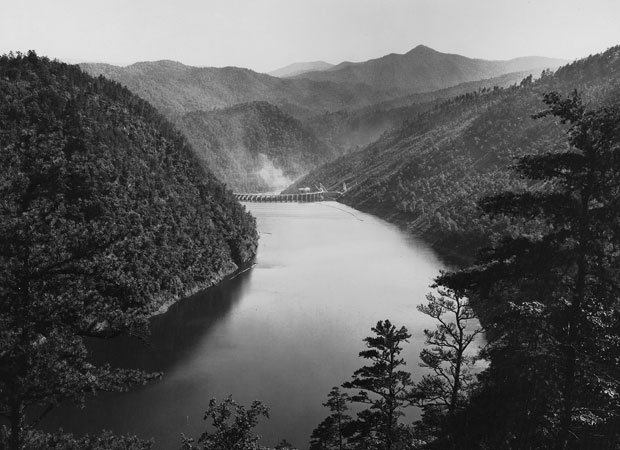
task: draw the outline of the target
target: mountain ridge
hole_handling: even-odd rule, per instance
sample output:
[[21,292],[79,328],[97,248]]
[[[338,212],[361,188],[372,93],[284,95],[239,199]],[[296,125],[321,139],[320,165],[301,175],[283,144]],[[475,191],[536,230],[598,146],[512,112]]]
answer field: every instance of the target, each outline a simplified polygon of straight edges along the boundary
[[195,152],[205,165],[211,169],[219,179],[224,180],[230,188],[240,192],[260,192],[281,190],[293,181],[319,165],[333,158],[333,151],[297,119],[287,114],[276,106],[264,101],[258,101],[234,105],[230,107],[211,111],[195,111],[186,114],[177,119],[176,123],[179,128],[188,138]]
[[298,117],[308,116],[326,110],[335,110],[347,107],[358,107],[368,105],[398,96],[398,92],[379,91],[360,84],[350,83],[341,84],[330,82],[278,78],[256,72],[246,68],[228,67],[221,68],[188,66],[174,61],[164,60],[153,62],[141,62],[123,67],[102,63],[91,63],[79,65],[86,72],[94,76],[102,75],[122,84],[155,106],[165,115],[170,118],[193,111],[206,110],[229,107],[235,104],[253,101],[267,101]]
[[267,74],[275,77],[292,77],[306,72],[315,71],[328,70],[335,65],[324,61],[311,61],[309,62],[299,62],[290,64],[272,71]]
[[440,52],[424,45],[419,45],[404,54],[391,53],[380,57],[361,62],[344,62],[324,71],[307,72],[293,78],[303,78],[320,81],[342,82],[346,81],[365,84],[376,89],[397,89],[417,93],[441,89],[465,82],[498,76],[506,73],[530,70],[539,70],[557,67],[568,62],[565,60],[536,56],[519,57],[508,60],[487,60]]
[[562,125],[548,118],[533,120],[532,115],[543,109],[542,97],[545,92],[556,91],[568,96],[575,88],[583,94],[587,107],[618,103],[620,99],[620,45],[603,53],[585,58],[561,67],[555,73],[545,72],[538,81],[527,76],[519,85],[465,94],[446,101],[412,118],[360,150],[341,157],[316,169],[287,190],[292,193],[299,186],[321,183],[329,189],[345,183],[351,188],[340,200],[357,209],[374,214],[399,225],[428,242],[445,257],[457,262],[470,260],[475,249],[489,245],[492,233],[504,230],[505,224],[480,215],[476,207],[476,199],[506,190],[527,189],[527,185],[509,170],[516,157],[561,149],[564,144]]
[[[81,68],[93,75],[102,75],[124,85],[136,94],[153,105],[171,121],[182,127],[203,162],[229,185],[234,187],[272,189],[283,187],[284,180],[292,180],[302,175],[301,168],[313,169],[316,164],[325,162],[324,155],[338,156],[359,145],[365,145],[387,129],[400,123],[401,118],[422,110],[411,104],[433,100],[433,95],[418,97],[409,81],[410,75],[401,67],[388,67],[388,74],[376,73],[379,80],[388,80],[383,84],[372,86],[372,80],[350,76],[345,80],[314,80],[302,77],[279,78],[238,67],[194,67],[170,60],[137,62],[123,67],[106,64],[83,64]],[[448,58],[449,64],[430,65],[415,75],[414,81],[422,79],[429,92],[452,88],[472,78],[481,79],[486,78],[488,62],[476,62],[466,57],[446,55],[424,46],[418,46],[407,53],[416,57],[430,55],[443,61]],[[401,102],[410,95],[409,108],[397,111],[378,112],[372,116],[361,117],[369,123],[368,118],[380,125],[369,133],[355,131],[356,123],[342,123],[340,119],[323,121],[319,127],[309,127],[317,116],[342,111],[354,111],[392,102]],[[239,114],[233,119],[230,111],[213,114],[207,112],[229,108],[235,105],[265,101],[289,116],[280,128],[271,118],[281,117],[277,111],[263,109],[259,112]],[[263,125],[253,138],[243,137],[241,121],[250,128],[266,123],[281,140],[274,143],[276,160],[272,160],[264,146],[268,133]],[[288,154],[280,146],[290,138],[294,149],[287,156],[292,159],[287,163],[283,160]],[[273,183],[263,184],[256,174],[266,168]],[[312,128],[315,137],[294,138],[303,128]],[[311,147],[318,152],[313,165],[305,156]],[[223,154],[225,148],[248,161],[237,161]],[[379,58],[390,63],[404,56],[392,54]],[[257,150],[252,148],[250,143],[258,145],[265,158],[256,160]],[[350,131],[356,135],[349,139],[345,136],[331,138],[336,133],[346,133]],[[315,143],[316,136],[330,136],[329,142]],[[248,176],[253,181],[246,184],[239,184],[240,176]],[[322,72],[309,72],[326,74],[340,72],[332,68]],[[204,112],[200,118],[187,116],[195,112]],[[215,131],[226,132],[231,135],[214,136]],[[210,147],[216,154],[209,156],[204,152]],[[437,75],[438,70],[450,74],[442,77]],[[303,123],[293,124],[291,117]],[[258,166],[251,169],[250,162]]]

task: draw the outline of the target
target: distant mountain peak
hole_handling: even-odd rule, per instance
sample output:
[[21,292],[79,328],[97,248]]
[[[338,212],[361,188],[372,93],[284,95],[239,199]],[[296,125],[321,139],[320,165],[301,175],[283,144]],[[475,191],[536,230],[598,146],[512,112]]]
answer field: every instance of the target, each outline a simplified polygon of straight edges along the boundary
[[415,47],[405,54],[407,55],[411,54],[430,53],[441,53],[425,45],[421,44]]
[[357,63],[344,62],[328,70],[308,72],[296,77],[320,81],[366,85],[379,91],[406,94],[426,92],[447,88],[463,83],[497,77],[508,73],[532,70],[538,74],[544,68],[555,68],[566,62],[542,57],[533,58],[529,57],[506,61],[495,61],[470,58],[460,55],[440,52],[421,43],[403,55],[392,53],[379,58]]

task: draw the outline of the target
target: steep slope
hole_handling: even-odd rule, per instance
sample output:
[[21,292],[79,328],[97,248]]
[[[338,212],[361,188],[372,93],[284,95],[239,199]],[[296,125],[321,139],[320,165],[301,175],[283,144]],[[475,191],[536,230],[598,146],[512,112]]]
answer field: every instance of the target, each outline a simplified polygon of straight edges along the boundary
[[556,91],[566,94],[576,88],[583,93],[584,99],[592,105],[614,104],[620,101],[620,47],[614,47],[604,53],[590,57],[560,68],[555,74],[547,73],[534,83],[528,78],[519,86],[465,95],[446,102],[432,110],[420,115],[363,149],[321,167],[300,181],[297,185],[313,185],[320,182],[327,187],[340,187],[344,181],[351,189],[341,200],[359,209],[373,213],[406,227],[413,233],[425,239],[446,255],[461,258],[471,257],[473,249],[488,242],[490,231],[504,228],[501,222],[491,222],[480,216],[475,206],[476,200],[482,196],[511,188],[528,188],[508,170],[516,156],[561,148],[565,141],[561,125],[549,119],[533,120],[530,116],[544,108],[541,99],[543,92]]
[[396,97],[396,93],[384,91],[380,92],[369,87],[352,83],[338,83],[306,80],[282,79],[236,67],[214,68],[202,68],[187,66],[173,61],[140,62],[126,67],[121,67],[104,64],[82,64],[81,67],[87,72],[95,76],[101,75],[119,82],[144,99],[148,101],[167,117],[172,118],[195,111],[206,111],[252,101],[267,101],[280,107],[286,112],[299,118],[325,111],[330,111],[353,107],[359,107]]
[[335,66],[334,65],[323,61],[315,61],[311,62],[304,62],[294,63],[281,68],[275,70],[268,73],[269,75],[282,78],[287,77],[291,77],[302,74],[307,72],[316,71],[321,71],[329,69]]
[[298,121],[267,102],[251,102],[215,111],[189,113],[178,119],[177,124],[189,139],[196,152],[221,180],[226,180],[231,189],[246,192],[274,191],[283,189],[293,181],[333,157],[330,149]]
[[[110,315],[115,311],[112,302],[119,302],[123,308],[146,308],[153,312],[170,300],[211,285],[250,260],[255,255],[257,236],[254,220],[214,176],[203,169],[186,140],[149,104],[115,82],[89,76],[78,67],[48,60],[31,52],[26,56],[0,56],[0,259],[0,268],[19,263],[21,256],[13,253],[21,242],[30,242],[29,264],[38,269],[36,282],[58,287],[58,296],[71,295],[71,288],[90,293],[87,297],[93,301],[110,300]],[[83,285],[90,279],[94,280],[94,285]]]
[[[338,82],[313,80],[302,78],[278,78],[235,67],[217,68],[198,68],[171,61],[144,62],[122,67],[100,64],[83,64],[82,68],[95,76],[100,74],[117,81],[151,103],[181,128],[209,169],[232,188],[247,190],[274,190],[282,187],[285,180],[294,180],[318,163],[326,162],[329,156],[338,156],[370,142],[386,130],[398,125],[413,114],[426,110],[432,105],[431,101],[461,92],[461,88],[428,94],[411,94],[411,87],[418,82],[426,83],[424,89],[454,84],[460,80],[481,77],[485,74],[529,65],[531,60],[518,61],[490,70],[487,66],[496,67],[495,63],[469,59],[455,55],[445,55],[424,47],[418,47],[407,55],[405,69],[421,66],[433,68],[412,74],[399,69],[397,78],[410,81],[395,84],[390,82],[377,89],[365,84],[370,79],[343,78]],[[241,109],[209,114],[213,109],[225,109],[237,104],[265,101],[303,122],[334,151],[328,152],[326,145],[316,143],[314,137],[295,138],[289,143],[283,136],[300,125],[292,125],[289,117],[281,128],[274,120],[259,119],[259,114],[277,116],[272,110],[254,108],[254,114],[243,114]],[[260,121],[262,131],[252,137],[239,131],[246,126],[250,128]],[[256,137],[261,133],[265,136],[274,135],[272,140]],[[380,70],[374,74],[382,79],[387,75]],[[440,81],[445,71],[453,77]],[[381,60],[392,61],[396,55],[389,55]],[[284,151],[282,146],[292,146],[293,150]],[[269,154],[268,147],[273,145],[274,149]],[[339,72],[331,69],[324,73]],[[366,65],[352,65],[359,68]]]
[[413,118],[419,113],[430,110],[440,102],[452,97],[475,91],[497,87],[506,87],[518,83],[524,78],[533,73],[530,71],[512,73],[489,79],[464,83],[449,88],[425,93],[413,94],[400,98],[355,110],[346,110],[325,113],[305,119],[304,123],[340,154],[345,154],[365,146],[376,140],[385,132],[400,125],[405,121]]
[[304,73],[296,77],[318,81],[328,81],[338,83],[358,83],[367,85],[379,90],[411,92],[427,92],[447,88],[461,83],[495,77],[507,73],[534,70],[538,72],[546,68],[556,68],[567,61],[541,57],[526,57],[505,61],[492,61],[468,58],[460,55],[442,53],[420,44],[406,54],[390,54],[380,58],[358,63],[344,62],[328,70]]

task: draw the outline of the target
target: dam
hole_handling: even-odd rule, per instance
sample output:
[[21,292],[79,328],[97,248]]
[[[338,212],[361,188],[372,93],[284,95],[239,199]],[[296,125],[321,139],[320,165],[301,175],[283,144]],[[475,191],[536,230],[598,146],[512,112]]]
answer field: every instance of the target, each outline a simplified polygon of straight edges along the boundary
[[311,202],[318,202],[328,200],[334,200],[341,196],[342,194],[338,192],[316,191],[318,192],[303,192],[291,194],[279,194],[257,193],[233,193],[237,200],[245,202],[284,202],[288,203],[293,202],[300,202],[304,203]]

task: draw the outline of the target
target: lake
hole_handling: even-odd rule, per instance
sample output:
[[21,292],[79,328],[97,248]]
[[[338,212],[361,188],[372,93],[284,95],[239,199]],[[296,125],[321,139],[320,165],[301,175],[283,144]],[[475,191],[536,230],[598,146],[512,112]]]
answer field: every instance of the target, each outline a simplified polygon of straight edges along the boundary
[[89,401],[85,409],[62,407],[44,421],[47,429],[61,427],[75,433],[96,432],[103,429],[155,438],[157,450],[179,448],[181,434],[197,437],[204,428],[203,414],[211,397],[221,399],[230,394],[240,403],[248,405],[257,398],[271,408],[270,419],[262,421],[258,429],[264,445],[274,445],[284,438],[303,449],[307,447],[310,433],[327,414],[322,405],[330,388],[345,382],[364,361],[356,355],[364,348],[362,340],[378,320],[389,319],[398,326],[405,325],[413,335],[403,354],[415,379],[419,378],[418,355],[422,348],[423,329],[435,326],[431,319],[416,310],[416,305],[422,303],[432,281],[443,265],[428,247],[388,223],[335,202],[315,203],[254,203],[245,205],[257,217],[260,243],[255,266],[231,280],[173,305],[168,312],[152,319],[152,335],[148,344],[123,339],[98,345],[93,349],[98,359],[106,359],[115,365],[165,372],[162,380],[126,393],[100,395]]

